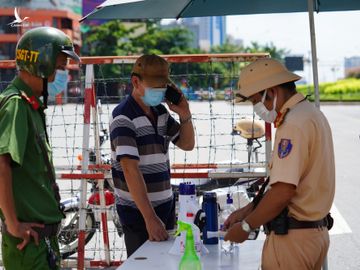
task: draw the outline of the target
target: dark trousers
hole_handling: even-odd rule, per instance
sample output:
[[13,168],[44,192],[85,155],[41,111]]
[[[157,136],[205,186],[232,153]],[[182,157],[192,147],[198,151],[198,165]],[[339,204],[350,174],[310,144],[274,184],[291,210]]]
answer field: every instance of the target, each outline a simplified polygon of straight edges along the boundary
[[22,242],[22,239],[16,238],[11,235],[7,233],[3,232],[2,235],[2,256],[4,268],[10,270],[40,270],[55,270],[60,269],[60,254],[59,249],[58,240],[56,236],[50,237],[50,244],[57,258],[56,267],[51,268],[48,262],[48,248],[46,244],[44,239],[39,239],[39,243],[37,246],[32,239],[21,252],[17,247],[17,245]]
[[[138,209],[128,206],[117,205],[117,211],[119,215],[122,225],[124,234],[124,238],[127,251],[127,256],[129,257],[144,243],[148,240],[148,235],[145,222],[141,213]],[[175,200],[173,199],[154,208],[157,215],[162,221],[164,223],[167,230],[171,230],[174,229],[175,223]]]

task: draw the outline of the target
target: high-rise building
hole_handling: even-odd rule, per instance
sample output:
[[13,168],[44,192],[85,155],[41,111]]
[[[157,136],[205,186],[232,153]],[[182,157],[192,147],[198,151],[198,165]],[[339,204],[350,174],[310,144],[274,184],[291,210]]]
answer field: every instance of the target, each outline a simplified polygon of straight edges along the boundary
[[206,17],[186,18],[182,19],[181,24],[185,26],[193,33],[194,39],[194,46],[208,51],[211,47],[221,45],[226,42],[226,20],[224,16],[218,16],[216,17]]
[[350,76],[356,74],[360,74],[360,56],[352,56],[354,57],[349,57],[344,59],[345,76]]
[[349,68],[360,67],[360,56],[355,56],[351,57],[345,58],[344,65],[345,63],[345,69]]

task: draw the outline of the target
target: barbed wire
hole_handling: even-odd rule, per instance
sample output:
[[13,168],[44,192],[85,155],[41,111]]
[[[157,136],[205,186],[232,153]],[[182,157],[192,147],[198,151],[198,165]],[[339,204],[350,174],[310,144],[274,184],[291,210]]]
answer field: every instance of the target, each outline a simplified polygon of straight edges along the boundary
[[[207,99],[189,101],[192,112],[196,142],[194,150],[190,152],[184,152],[171,145],[169,149],[170,160],[172,164],[178,163],[189,164],[215,163],[229,161],[230,167],[241,158],[246,162],[247,144],[245,140],[232,132],[237,121],[243,117],[255,119],[252,109],[248,106],[237,106],[230,96],[228,101],[217,101],[215,94],[219,92],[215,85],[225,85],[221,91],[228,90],[232,96],[238,76],[234,72],[236,63],[229,63],[228,74],[219,74],[214,72],[212,63],[208,63],[207,73],[194,73],[188,69],[186,73],[172,74],[171,77],[189,97],[198,89],[194,82],[205,82],[205,90],[208,94]],[[75,172],[80,164],[81,156],[85,149],[82,144],[84,123],[84,99],[82,91],[75,96],[64,95],[61,99],[52,100],[46,112],[47,116],[47,122],[55,167],[64,165],[68,165],[68,172]],[[109,78],[104,69],[104,65],[95,65],[96,75],[94,81],[97,100],[101,100],[101,111],[99,112],[100,128],[109,131],[109,121],[112,111],[118,103],[130,93],[130,74],[126,74],[124,67],[119,76]],[[91,241],[85,248],[85,258],[103,260],[104,248],[102,242],[102,230],[96,223],[96,231]],[[118,236],[116,228],[112,226],[109,230],[111,241],[112,260],[121,260],[126,258],[126,251],[123,239]],[[63,198],[75,197],[79,194],[80,180],[62,180],[58,181]],[[99,148],[95,148],[94,126],[91,124],[89,138],[92,151],[100,150],[101,154],[110,157],[110,141],[108,140]],[[80,69],[79,79],[72,79],[69,84],[79,86],[82,90],[84,86],[84,70]],[[87,192],[88,198],[94,193],[93,186],[89,185]],[[261,160],[265,160],[265,154],[263,150],[259,154]],[[99,206],[96,211],[107,210]],[[178,116],[172,113],[173,117],[177,120]],[[228,83],[221,83],[227,79]],[[181,171],[186,172],[185,168]]]

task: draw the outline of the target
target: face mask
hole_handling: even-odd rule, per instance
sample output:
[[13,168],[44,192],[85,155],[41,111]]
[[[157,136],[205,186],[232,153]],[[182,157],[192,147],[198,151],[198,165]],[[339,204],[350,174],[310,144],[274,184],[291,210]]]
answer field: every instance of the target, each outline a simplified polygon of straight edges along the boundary
[[160,104],[163,100],[165,95],[166,88],[145,88],[145,93],[143,97],[141,97],[145,105],[150,106],[156,106]]
[[266,97],[267,91],[266,89],[265,92],[263,96],[261,101],[254,105],[254,112],[262,119],[266,122],[271,123],[275,122],[275,121],[277,117],[277,113],[275,109],[276,108],[277,96],[278,95],[275,95],[273,105],[273,109],[270,111],[265,107],[264,102]]
[[48,85],[48,90],[49,96],[53,96],[54,97],[58,94],[67,89],[68,77],[68,70],[56,70],[55,78],[53,82],[49,82]]

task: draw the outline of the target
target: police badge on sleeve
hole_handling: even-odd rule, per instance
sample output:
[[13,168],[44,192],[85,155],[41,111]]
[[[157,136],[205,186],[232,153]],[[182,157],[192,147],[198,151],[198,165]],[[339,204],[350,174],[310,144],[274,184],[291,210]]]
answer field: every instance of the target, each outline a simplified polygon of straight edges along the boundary
[[278,146],[278,155],[280,159],[282,159],[286,157],[290,154],[293,145],[291,144],[291,140],[289,139],[281,139]]

